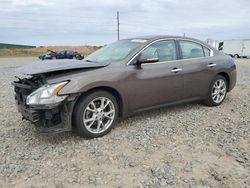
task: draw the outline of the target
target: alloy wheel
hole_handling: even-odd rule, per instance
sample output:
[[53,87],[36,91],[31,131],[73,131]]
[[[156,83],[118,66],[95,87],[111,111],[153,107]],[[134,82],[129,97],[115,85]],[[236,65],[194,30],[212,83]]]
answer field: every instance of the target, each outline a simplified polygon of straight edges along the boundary
[[219,79],[215,81],[212,89],[212,99],[215,103],[219,104],[220,103],[224,100],[226,93],[227,86],[226,85],[225,81],[221,79]]
[[89,103],[88,104],[84,111],[83,116],[83,123],[86,129],[90,132],[94,134],[99,134],[107,130],[111,125],[115,118],[115,112],[116,114],[115,108],[113,102],[109,99],[105,97],[99,97],[94,99]]

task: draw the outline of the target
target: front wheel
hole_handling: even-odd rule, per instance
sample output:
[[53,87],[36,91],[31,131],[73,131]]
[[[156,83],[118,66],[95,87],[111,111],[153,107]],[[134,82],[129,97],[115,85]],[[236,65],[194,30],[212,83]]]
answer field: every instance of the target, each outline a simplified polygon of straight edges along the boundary
[[222,75],[217,75],[213,80],[210,86],[209,92],[207,97],[206,102],[205,100],[206,105],[211,106],[217,106],[221,104],[224,100],[226,96],[227,92],[227,86],[228,88],[227,82],[225,78],[226,77],[220,76]]
[[99,90],[101,91],[96,91],[82,97],[78,102],[74,110],[73,121],[77,133],[82,136],[86,138],[91,138],[100,137],[105,135],[110,132],[115,125],[117,121],[118,115],[118,105],[116,100],[114,96],[108,92]]

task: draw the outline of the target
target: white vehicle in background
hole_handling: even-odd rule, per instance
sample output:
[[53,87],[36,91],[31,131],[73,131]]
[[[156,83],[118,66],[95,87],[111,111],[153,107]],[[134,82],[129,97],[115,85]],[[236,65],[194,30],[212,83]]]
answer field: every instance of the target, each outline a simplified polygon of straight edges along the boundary
[[217,40],[211,39],[210,38],[206,40],[206,43],[213,47],[214,48],[218,50],[219,48],[219,42]]
[[240,58],[250,58],[250,39],[243,39],[239,40],[227,40],[221,43],[219,50],[223,51],[226,54],[230,55],[231,57]]

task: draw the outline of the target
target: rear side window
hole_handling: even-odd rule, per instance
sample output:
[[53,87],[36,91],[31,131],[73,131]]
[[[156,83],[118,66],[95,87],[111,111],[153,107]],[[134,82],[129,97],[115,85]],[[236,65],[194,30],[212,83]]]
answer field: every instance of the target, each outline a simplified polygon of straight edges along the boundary
[[195,58],[204,57],[204,54],[202,45],[189,41],[180,41],[180,45],[183,59]]
[[208,48],[204,47],[203,47],[206,58],[208,56],[210,56],[210,50]]

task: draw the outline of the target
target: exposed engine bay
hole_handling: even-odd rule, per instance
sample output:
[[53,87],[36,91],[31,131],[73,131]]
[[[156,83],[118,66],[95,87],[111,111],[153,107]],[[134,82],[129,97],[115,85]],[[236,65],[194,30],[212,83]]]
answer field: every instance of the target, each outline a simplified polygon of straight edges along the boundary
[[61,103],[57,105],[53,105],[35,106],[27,105],[27,97],[33,92],[42,86],[46,85],[46,81],[43,75],[35,75],[25,78],[18,78],[18,81],[13,82],[15,93],[15,99],[18,110],[22,115],[24,119],[28,120],[35,124],[36,128],[43,133],[48,133],[55,132],[53,133],[68,131],[72,130],[71,121],[71,115],[73,108],[74,101],[76,97],[69,97]]

